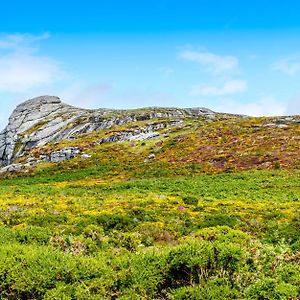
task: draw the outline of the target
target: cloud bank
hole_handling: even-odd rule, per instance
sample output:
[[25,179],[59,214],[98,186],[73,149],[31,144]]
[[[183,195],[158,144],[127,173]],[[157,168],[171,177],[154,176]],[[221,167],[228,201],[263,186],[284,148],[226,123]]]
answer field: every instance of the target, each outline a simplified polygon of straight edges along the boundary
[[64,73],[61,68],[60,63],[51,57],[40,55],[36,46],[35,45],[36,42],[49,38],[49,34],[45,34],[38,36],[16,34],[14,35],[8,35],[0,36],[0,92],[17,93],[27,92],[29,90],[33,88],[39,88],[43,85],[49,85],[64,77]]
[[188,61],[195,62],[207,68],[206,69],[206,70],[214,74],[220,74],[227,71],[231,71],[238,68],[239,62],[239,61],[237,57],[233,56],[225,56],[217,55],[213,53],[209,52],[204,52],[188,50],[185,50],[179,54],[179,57],[183,59]]
[[198,85],[193,87],[191,91],[191,95],[196,96],[222,96],[245,92],[247,89],[247,82],[244,80],[230,80],[225,82],[222,86],[204,85]]
[[247,103],[244,103],[230,99],[222,99],[218,105],[216,105],[216,110],[223,112],[227,112],[252,116],[277,116],[286,115],[287,111],[286,105],[285,105],[271,96],[264,96],[260,100]]
[[273,64],[273,68],[274,70],[279,71],[287,75],[292,76],[293,76],[300,72],[300,57],[298,56],[294,57],[286,58],[279,60]]

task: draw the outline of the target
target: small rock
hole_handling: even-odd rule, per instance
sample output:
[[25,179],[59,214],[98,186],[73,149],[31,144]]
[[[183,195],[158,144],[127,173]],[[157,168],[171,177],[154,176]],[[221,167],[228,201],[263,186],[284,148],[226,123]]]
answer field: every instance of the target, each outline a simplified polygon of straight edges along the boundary
[[82,158],[84,159],[91,158],[91,155],[87,154],[82,154],[81,157]]
[[40,160],[43,161],[50,161],[49,155],[43,154],[39,156]]
[[151,153],[152,154],[148,155],[148,157],[144,159],[144,163],[146,163],[155,158],[155,154]]
[[288,128],[288,125],[284,124],[281,124],[277,125],[277,128],[282,128],[280,129]]
[[0,173],[11,172],[17,172],[21,170],[24,166],[23,164],[19,163],[15,164],[12,164],[7,166],[0,169]]
[[67,160],[68,160],[75,157],[76,155],[80,153],[80,149],[77,147],[68,147],[70,148],[65,148],[61,150],[53,152],[50,155],[50,161],[53,162],[61,162]]
[[75,156],[81,152],[79,148],[77,147],[69,147],[56,151],[55,151],[49,154],[43,154],[39,156],[40,160],[50,162],[60,162],[74,158]]
[[146,158],[150,159],[154,159],[155,158],[155,154],[151,153],[153,154],[151,154]]
[[262,127],[276,127],[276,124],[274,123],[269,123],[262,125]]
[[272,162],[267,161],[267,162],[262,163],[261,166],[261,167],[266,168],[268,168],[272,166]]
[[149,132],[147,133],[143,133],[136,135],[133,136],[128,139],[131,141],[143,141],[152,139],[156,138],[160,136],[159,132]]
[[27,163],[30,163],[35,161],[35,158],[33,157],[28,157],[26,160]]

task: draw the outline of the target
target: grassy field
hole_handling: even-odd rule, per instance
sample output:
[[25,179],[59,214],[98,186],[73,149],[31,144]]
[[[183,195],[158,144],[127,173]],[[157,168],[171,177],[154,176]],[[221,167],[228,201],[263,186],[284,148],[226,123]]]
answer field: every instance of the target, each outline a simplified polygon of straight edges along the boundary
[[[261,126],[271,120],[263,119],[222,120],[208,124],[188,120],[184,128],[162,129],[164,137],[153,141],[112,143],[100,145],[94,143],[101,137],[111,135],[109,131],[80,136],[77,140],[48,145],[42,149],[34,150],[33,155],[67,146],[80,146],[83,151],[92,155],[90,159],[77,158],[57,164],[45,163],[39,165],[26,174],[6,176],[0,180],[0,299],[260,299],[300,299],[300,219],[299,125],[292,125],[284,130]],[[155,154],[154,158],[148,159],[149,154]]]

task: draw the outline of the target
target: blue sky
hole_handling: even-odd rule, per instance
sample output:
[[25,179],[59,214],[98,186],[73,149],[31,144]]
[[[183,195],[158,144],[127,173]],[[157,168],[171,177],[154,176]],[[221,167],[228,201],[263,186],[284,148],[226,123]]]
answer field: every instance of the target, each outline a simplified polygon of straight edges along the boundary
[[300,20],[299,16],[300,4],[292,0],[280,1],[252,0],[244,1],[198,0],[172,1],[168,0],[152,1],[103,1],[99,0],[73,1],[13,1],[1,3],[0,20],[0,127],[4,126],[11,111],[19,103],[32,97],[47,94],[60,96],[67,103],[84,107],[97,108],[101,107],[128,108],[149,106],[207,107],[214,110],[255,115],[275,115],[300,114]]

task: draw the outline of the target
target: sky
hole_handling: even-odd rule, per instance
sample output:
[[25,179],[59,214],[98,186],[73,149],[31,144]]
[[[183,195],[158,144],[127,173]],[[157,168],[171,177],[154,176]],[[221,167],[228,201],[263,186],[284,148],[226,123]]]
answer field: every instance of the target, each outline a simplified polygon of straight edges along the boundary
[[1,3],[0,18],[0,129],[6,125],[9,116],[16,105],[28,99],[42,95],[57,95],[66,103],[87,108],[132,108],[153,106],[184,107],[206,107],[216,111],[236,113],[259,116],[300,114],[300,2],[295,0],[243,0],[147,0],[86,0],[16,1],[12,0]]

